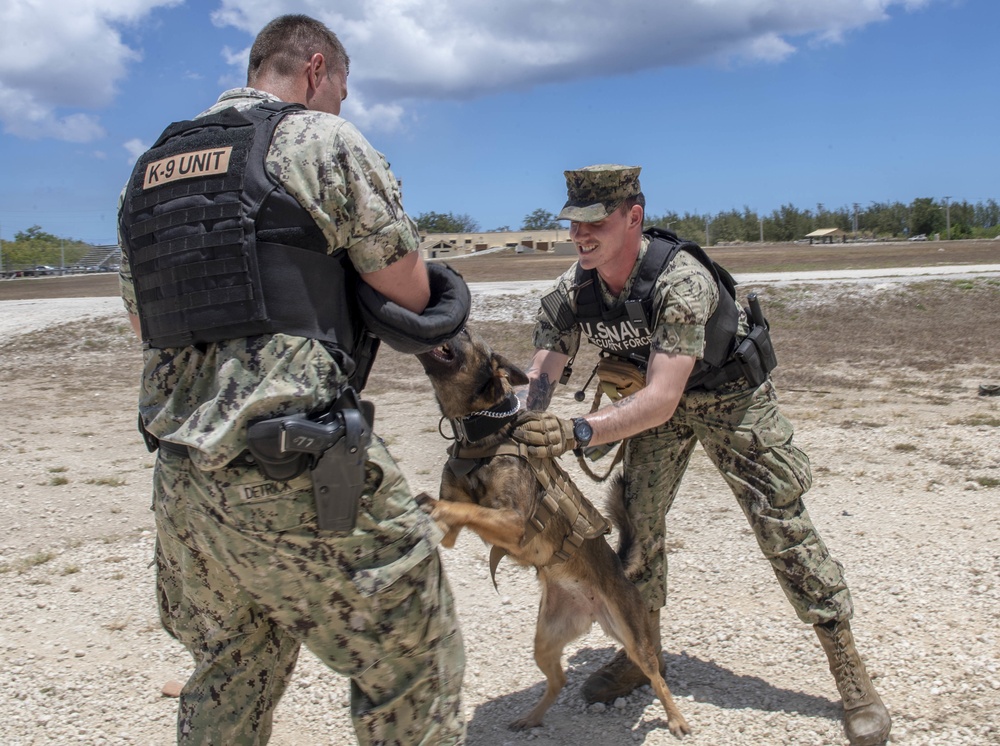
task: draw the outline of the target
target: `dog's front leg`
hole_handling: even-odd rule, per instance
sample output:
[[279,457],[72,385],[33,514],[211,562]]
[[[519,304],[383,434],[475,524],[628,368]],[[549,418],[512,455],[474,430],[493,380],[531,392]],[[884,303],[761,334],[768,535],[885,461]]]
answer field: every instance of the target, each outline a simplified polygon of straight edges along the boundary
[[[468,527],[489,544],[501,547],[511,553],[519,552],[524,534],[525,518],[515,510],[507,508],[488,508],[469,502],[456,502],[449,500],[435,500],[425,493],[421,493],[418,498],[422,506],[452,537],[456,536],[462,527]],[[448,545],[447,538],[442,543],[446,546],[452,546],[454,539]]]
[[475,532],[487,543],[502,548],[513,555],[520,551],[524,533],[525,519],[521,514],[511,508],[488,508],[472,503],[439,501],[435,509],[435,514],[439,509],[444,522],[454,526],[464,526]]

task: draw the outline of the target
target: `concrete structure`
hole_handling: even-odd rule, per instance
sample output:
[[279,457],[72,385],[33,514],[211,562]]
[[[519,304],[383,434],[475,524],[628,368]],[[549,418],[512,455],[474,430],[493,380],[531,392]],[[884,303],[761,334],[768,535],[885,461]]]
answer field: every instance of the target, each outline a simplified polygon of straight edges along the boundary
[[566,253],[566,243],[571,247],[568,228],[561,228],[553,230],[523,230],[519,231],[437,234],[421,233],[421,241],[420,248],[425,258],[437,258],[474,253],[491,249],[506,248],[513,249],[519,253],[536,252],[547,252]]

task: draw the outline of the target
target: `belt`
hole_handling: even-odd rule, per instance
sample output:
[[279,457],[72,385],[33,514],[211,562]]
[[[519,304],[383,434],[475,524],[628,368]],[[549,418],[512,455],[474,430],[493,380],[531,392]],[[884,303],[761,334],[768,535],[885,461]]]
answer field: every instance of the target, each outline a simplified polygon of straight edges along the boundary
[[170,454],[174,456],[186,458],[190,458],[189,447],[185,445],[162,440],[160,440],[158,444],[159,450],[163,453]]
[[[181,458],[190,458],[190,447],[185,445],[161,440],[159,442],[159,449],[162,453]],[[227,464],[235,466],[242,465],[252,465],[256,463],[254,458],[248,450],[243,450]]]

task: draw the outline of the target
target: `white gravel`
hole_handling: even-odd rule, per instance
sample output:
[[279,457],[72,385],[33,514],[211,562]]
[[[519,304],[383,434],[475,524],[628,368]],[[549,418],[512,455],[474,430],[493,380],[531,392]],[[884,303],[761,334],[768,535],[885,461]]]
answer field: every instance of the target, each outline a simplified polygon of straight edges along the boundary
[[[1000,476],[996,426],[954,424],[975,414],[1000,418],[1000,401],[954,394],[947,416],[922,391],[784,393],[799,441],[812,458],[816,479],[807,504],[833,554],[844,563],[857,608],[854,632],[894,720],[893,743],[921,746],[975,746],[1000,743],[1000,501],[996,488],[981,488],[975,475]],[[150,458],[138,442],[129,410],[94,425],[101,438],[83,438],[57,415],[40,423],[35,431],[55,433],[47,440],[0,434],[0,633],[0,743],[21,746],[49,744],[171,744],[176,701],[160,694],[167,681],[187,679],[191,658],[158,627],[153,591],[153,523],[147,508]],[[669,519],[671,589],[663,623],[668,683],[694,732],[684,742],[698,746],[844,745],[836,692],[814,633],[794,618],[730,493],[706,459],[696,454]],[[458,602],[468,653],[465,694],[471,746],[674,744],[654,695],[646,688],[609,706],[585,707],[578,693],[584,679],[613,653],[613,643],[596,628],[565,651],[569,682],[540,729],[516,734],[505,727],[541,696],[544,678],[533,663],[531,650],[538,595],[533,574],[504,561],[498,570],[499,594],[489,580],[487,547],[467,533],[443,555]],[[276,714],[272,745],[352,744],[346,682],[306,653]],[[401,391],[379,397],[380,428],[415,490],[435,490],[444,454],[434,403]],[[117,298],[0,303],[0,341],[12,333],[86,316],[124,314]],[[537,287],[476,287],[476,318],[531,319]],[[126,475],[122,486],[86,484],[72,472],[78,460]],[[70,485],[51,488],[54,437],[69,445]],[[0,413],[7,422],[35,413],[11,410],[0,390]],[[602,491],[568,465],[586,491],[598,502]],[[564,390],[554,409],[563,413],[578,407]]]
[[0,342],[22,333],[39,330],[60,323],[71,321],[120,315],[125,319],[125,310],[120,298],[110,297],[98,298],[59,298],[36,300],[14,300],[0,301]]

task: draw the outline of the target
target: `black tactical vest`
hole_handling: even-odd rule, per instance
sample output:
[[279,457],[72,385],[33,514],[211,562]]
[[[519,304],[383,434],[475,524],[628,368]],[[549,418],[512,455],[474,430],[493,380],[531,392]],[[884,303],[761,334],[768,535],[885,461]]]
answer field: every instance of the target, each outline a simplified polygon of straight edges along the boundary
[[596,270],[584,270],[578,267],[575,282],[577,287],[575,320],[589,340],[605,353],[628,361],[645,370],[650,354],[650,320],[653,314],[653,290],[655,282],[679,250],[686,251],[700,261],[711,273],[719,288],[719,302],[706,326],[706,344],[703,358],[697,362],[685,388],[696,387],[711,373],[722,367],[729,359],[736,345],[739,317],[739,310],[735,300],[735,281],[725,269],[716,263],[695,243],[681,240],[671,231],[654,226],[643,232],[650,240],[628,297],[624,303],[608,308],[603,302]]
[[266,102],[242,112],[232,108],[202,118],[170,124],[151,149],[140,158],[130,180],[120,218],[121,235],[134,278],[143,341],[153,348],[178,347],[279,332],[324,341],[348,376],[355,372],[355,357],[375,356],[361,323],[354,296],[359,278],[345,251],[327,255],[327,242],[310,214],[267,173],[265,161],[275,127],[288,112],[304,109],[301,105]]

